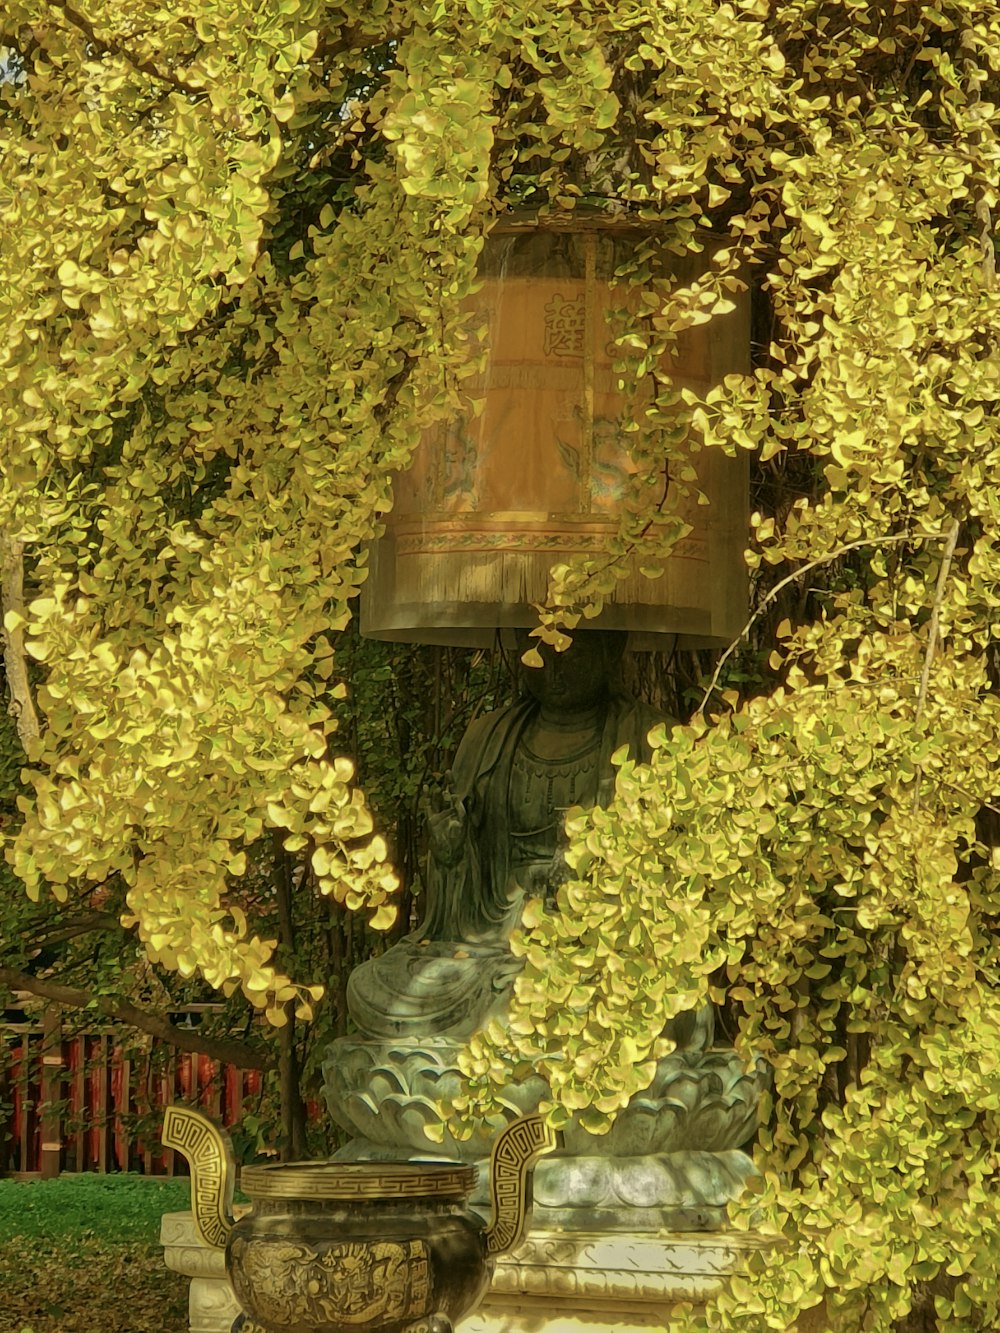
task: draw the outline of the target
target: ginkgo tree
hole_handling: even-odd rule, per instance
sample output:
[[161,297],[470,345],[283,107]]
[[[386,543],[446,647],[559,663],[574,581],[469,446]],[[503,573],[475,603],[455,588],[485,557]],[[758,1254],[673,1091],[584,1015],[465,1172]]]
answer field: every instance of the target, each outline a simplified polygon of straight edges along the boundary
[[[555,904],[532,904],[517,946],[526,959],[511,1025],[486,1032],[468,1052],[470,1096],[481,1100],[523,1060],[548,1074],[555,1118],[573,1112],[597,1126],[650,1078],[668,1013],[723,993],[738,1019],[740,1046],[771,1061],[775,1092],[759,1145],[761,1184],[740,1219],[778,1237],[690,1328],[781,1329],[824,1300],[837,1329],[891,1329],[916,1309],[954,1333],[1000,1324],[995,1175],[1000,1136],[996,930],[1000,885],[988,832],[999,749],[993,627],[1000,598],[995,251],[1000,6],[964,0],[730,0],[433,0],[122,3],[9,0],[0,117],[0,494],[7,677],[26,759],[20,821],[6,833],[6,855],[30,895],[56,895],[115,878],[150,957],[270,1010],[310,1012],[310,980],[283,973],[230,892],[262,837],[309,859],[322,891],[387,922],[395,879],[334,732],[337,647],[392,485],[427,427],[468,407],[462,386],[483,351],[464,307],[489,228],[513,209],[602,208],[649,222],[676,252],[705,254],[703,277],[685,286],[626,265],[620,279],[652,291],[619,334],[622,380],[648,386],[628,431],[638,465],[663,470],[700,448],[752,453],[759,478],[751,552],[760,600],[747,637],[772,654],[757,679],[737,652],[721,663],[690,723],[659,735],[650,765],[623,760],[614,807],[570,817],[572,879]],[[557,643],[593,612],[631,559],[655,570],[684,525],[631,510],[608,557],[556,567],[537,631]],[[723,314],[740,285],[755,291],[755,368],[701,396],[672,385],[664,355],[685,327]]]

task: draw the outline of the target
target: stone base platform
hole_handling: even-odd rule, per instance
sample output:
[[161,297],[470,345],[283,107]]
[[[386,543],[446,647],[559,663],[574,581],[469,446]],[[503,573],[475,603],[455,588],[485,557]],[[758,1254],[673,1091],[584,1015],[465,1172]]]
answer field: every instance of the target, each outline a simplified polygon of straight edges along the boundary
[[[498,1260],[493,1282],[481,1307],[458,1325],[458,1333],[630,1333],[663,1328],[670,1308],[680,1301],[702,1304],[759,1241],[739,1233],[593,1233],[534,1230],[515,1252]],[[191,1278],[189,1305],[190,1333],[229,1333],[239,1308],[225,1273],[223,1251],[206,1248],[197,1234],[191,1212],[176,1212],[163,1215],[160,1237],[168,1268]]]
[[458,1333],[628,1333],[663,1328],[671,1307],[684,1300],[699,1306],[717,1290],[726,1275],[740,1265],[743,1254],[760,1243],[739,1233],[593,1234],[533,1231],[518,1250],[498,1261],[494,1281],[481,1307],[458,1325]]

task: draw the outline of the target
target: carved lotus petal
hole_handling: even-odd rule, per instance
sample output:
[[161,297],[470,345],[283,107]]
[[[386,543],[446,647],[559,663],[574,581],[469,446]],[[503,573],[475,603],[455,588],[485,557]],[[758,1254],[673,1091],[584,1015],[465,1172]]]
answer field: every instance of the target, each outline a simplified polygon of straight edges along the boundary
[[[441,1125],[435,1104],[460,1094],[463,1082],[457,1066],[458,1043],[369,1042],[344,1039],[335,1043],[325,1066],[327,1100],[335,1120],[347,1131],[385,1150],[395,1148],[408,1154],[447,1155],[470,1161],[483,1157],[501,1124],[500,1117],[484,1125],[468,1140],[457,1141],[445,1129],[442,1143],[428,1136],[427,1128]],[[565,1134],[565,1153],[622,1158],[695,1150],[720,1151],[744,1144],[754,1131],[757,1104],[767,1076],[763,1066],[748,1073],[733,1050],[675,1053],[660,1062],[650,1088],[633,1099],[621,1113],[607,1135],[597,1137],[572,1124]],[[533,1077],[503,1089],[501,1097],[513,1116],[534,1111],[545,1091],[543,1080]]]

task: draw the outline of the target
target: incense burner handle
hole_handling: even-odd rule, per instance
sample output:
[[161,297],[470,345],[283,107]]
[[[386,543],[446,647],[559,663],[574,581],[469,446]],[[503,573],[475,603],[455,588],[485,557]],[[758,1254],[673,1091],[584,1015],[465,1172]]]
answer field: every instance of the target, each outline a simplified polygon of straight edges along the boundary
[[492,1217],[486,1233],[487,1254],[492,1257],[508,1252],[520,1242],[527,1224],[531,1203],[531,1171],[539,1157],[554,1150],[559,1144],[559,1136],[542,1115],[530,1115],[514,1121],[500,1133],[494,1143],[490,1163],[490,1193]]
[[171,1105],[166,1108],[161,1141],[165,1146],[181,1153],[189,1162],[191,1177],[191,1202],[196,1228],[204,1243],[213,1248],[224,1249],[234,1222],[232,1208],[235,1179],[235,1164],[229,1135],[202,1114],[186,1106]]

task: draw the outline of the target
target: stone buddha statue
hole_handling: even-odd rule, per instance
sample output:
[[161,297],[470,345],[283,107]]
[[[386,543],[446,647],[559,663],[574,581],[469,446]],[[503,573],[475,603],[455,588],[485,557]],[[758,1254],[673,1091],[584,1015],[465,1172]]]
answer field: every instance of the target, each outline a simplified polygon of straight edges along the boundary
[[[439,1109],[464,1091],[457,1057],[468,1036],[492,1017],[503,1017],[520,965],[508,944],[528,898],[553,896],[569,872],[562,855],[564,813],[572,806],[607,806],[615,793],[612,755],[624,745],[638,762],[650,758],[648,733],[665,716],[625,694],[617,684],[625,635],[591,630],[577,633],[566,653],[541,648],[542,667],[525,669],[522,699],[472,722],[459,747],[445,800],[428,818],[430,853],[425,911],[419,929],[353,971],[348,984],[349,1011],[358,1033],[331,1043],[324,1064],[324,1092],[333,1119],[355,1137],[338,1155],[351,1158],[454,1157],[481,1161],[504,1119],[484,1121],[470,1139],[452,1137]],[[707,1005],[664,1024],[677,1049],[659,1062],[653,1083],[621,1112],[609,1134],[597,1137],[572,1124],[564,1133],[565,1153],[540,1164],[535,1173],[536,1212],[554,1226],[718,1226],[726,1200],[741,1188],[752,1168],[739,1147],[754,1131],[763,1074],[745,1069],[733,1050],[712,1050],[713,1010]],[[503,1088],[502,1100],[512,1115],[534,1111],[548,1090],[542,1077],[532,1074]]]
[[[551,896],[568,873],[561,852],[563,813],[574,806],[608,805],[615,791],[611,755],[624,744],[638,761],[649,759],[648,732],[664,715],[622,693],[616,685],[625,635],[589,630],[577,634],[565,653],[541,647],[542,667],[524,669],[525,698],[471,723],[454,761],[449,799],[428,818],[431,849],[425,917],[418,931],[354,971],[348,985],[349,1013],[360,1030],[371,1037],[465,1037],[503,1009],[519,965],[507,946],[528,897]],[[680,1045],[708,1045],[712,1034],[711,1010],[676,1020],[670,1034]]]

